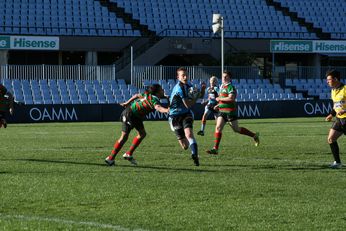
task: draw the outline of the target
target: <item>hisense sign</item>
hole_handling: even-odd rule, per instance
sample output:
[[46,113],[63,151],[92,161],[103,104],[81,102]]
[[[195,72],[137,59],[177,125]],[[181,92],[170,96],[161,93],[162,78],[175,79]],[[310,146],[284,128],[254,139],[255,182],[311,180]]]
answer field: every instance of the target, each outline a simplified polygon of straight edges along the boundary
[[28,36],[0,36],[0,49],[21,50],[59,50],[59,37],[48,37]]
[[271,43],[271,52],[274,53],[311,53],[312,51],[312,42],[310,41],[289,40],[288,40],[272,40]]
[[271,40],[270,43],[270,51],[273,53],[346,53],[346,41],[341,41],[335,40],[331,41],[327,40]]
[[314,52],[321,53],[346,53],[346,41],[327,41],[321,40],[323,41],[315,41],[313,42],[314,46]]

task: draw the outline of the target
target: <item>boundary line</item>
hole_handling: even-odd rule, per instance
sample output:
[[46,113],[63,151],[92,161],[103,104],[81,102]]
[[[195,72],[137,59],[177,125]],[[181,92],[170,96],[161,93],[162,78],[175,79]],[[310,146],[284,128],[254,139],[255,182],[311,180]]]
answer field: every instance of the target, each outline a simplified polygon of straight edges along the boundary
[[148,230],[140,229],[132,229],[123,227],[118,225],[104,224],[96,222],[76,221],[57,218],[39,217],[34,216],[14,215],[8,215],[0,213],[0,220],[7,219],[17,219],[29,221],[40,221],[53,222],[63,224],[68,224],[84,226],[100,228],[106,228],[119,231],[132,231],[130,230],[139,231],[146,231]]

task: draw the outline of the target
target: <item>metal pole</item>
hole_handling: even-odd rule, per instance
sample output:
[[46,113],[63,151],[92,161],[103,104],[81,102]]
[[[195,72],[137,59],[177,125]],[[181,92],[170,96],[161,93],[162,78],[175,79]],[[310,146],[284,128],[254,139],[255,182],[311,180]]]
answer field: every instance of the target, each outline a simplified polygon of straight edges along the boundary
[[273,79],[273,77],[275,70],[275,54],[273,51],[272,56],[272,71],[271,76]]
[[221,74],[220,79],[222,76],[222,74],[224,70],[224,21],[222,16],[221,18]]
[[130,53],[131,56],[130,61],[131,62],[130,65],[130,70],[131,84],[132,85],[134,84],[133,75],[133,46],[131,46]]

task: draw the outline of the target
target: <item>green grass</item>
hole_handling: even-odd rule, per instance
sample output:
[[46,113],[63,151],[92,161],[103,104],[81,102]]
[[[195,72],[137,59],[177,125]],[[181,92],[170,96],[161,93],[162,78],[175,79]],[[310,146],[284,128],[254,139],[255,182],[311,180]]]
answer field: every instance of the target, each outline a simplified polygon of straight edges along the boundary
[[[213,145],[214,121],[208,121],[206,135],[197,139],[199,145],[201,166],[195,167],[190,157],[190,152],[181,149],[167,122],[144,122],[148,135],[135,153],[139,165],[135,167],[121,157],[135,134],[131,133],[130,139],[116,160],[116,167],[105,166],[103,161],[120,134],[121,124],[116,122],[110,123],[61,123],[39,124],[10,124],[7,129],[0,129],[0,230],[346,230],[346,169],[332,170],[327,167],[332,161],[329,146],[326,141],[330,123],[324,122],[322,118],[239,120],[240,125],[261,133],[261,145],[256,148],[250,138],[233,133],[229,127],[225,127],[218,156],[209,156],[204,152]],[[342,159],[345,159],[346,145],[342,136],[339,141]],[[200,121],[195,121],[195,133],[199,129]]]

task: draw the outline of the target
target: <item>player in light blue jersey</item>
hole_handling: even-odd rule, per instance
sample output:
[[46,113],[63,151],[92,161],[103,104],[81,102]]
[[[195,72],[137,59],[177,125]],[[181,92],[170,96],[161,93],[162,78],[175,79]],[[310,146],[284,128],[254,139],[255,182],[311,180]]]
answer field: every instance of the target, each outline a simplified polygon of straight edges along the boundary
[[202,84],[201,89],[201,93],[194,98],[190,98],[188,93],[189,89],[193,86],[188,82],[188,78],[185,68],[181,67],[177,69],[177,76],[178,82],[173,89],[170,96],[169,117],[169,121],[172,131],[174,131],[181,147],[186,150],[190,147],[191,151],[191,156],[196,166],[199,166],[198,147],[197,143],[194,137],[193,130],[193,113],[190,108],[195,104],[198,98],[204,95],[205,88],[206,88],[205,84]]
[[218,97],[219,87],[216,85],[218,85],[218,81],[216,77],[217,76],[212,76],[209,81],[210,86],[207,89],[208,99],[205,105],[205,108],[203,116],[202,115],[201,127],[200,131],[196,134],[199,135],[204,136],[204,132],[206,124],[207,119],[210,114],[213,113],[215,120],[217,117],[217,115],[218,111],[213,108],[217,105],[216,97],[217,98]]

